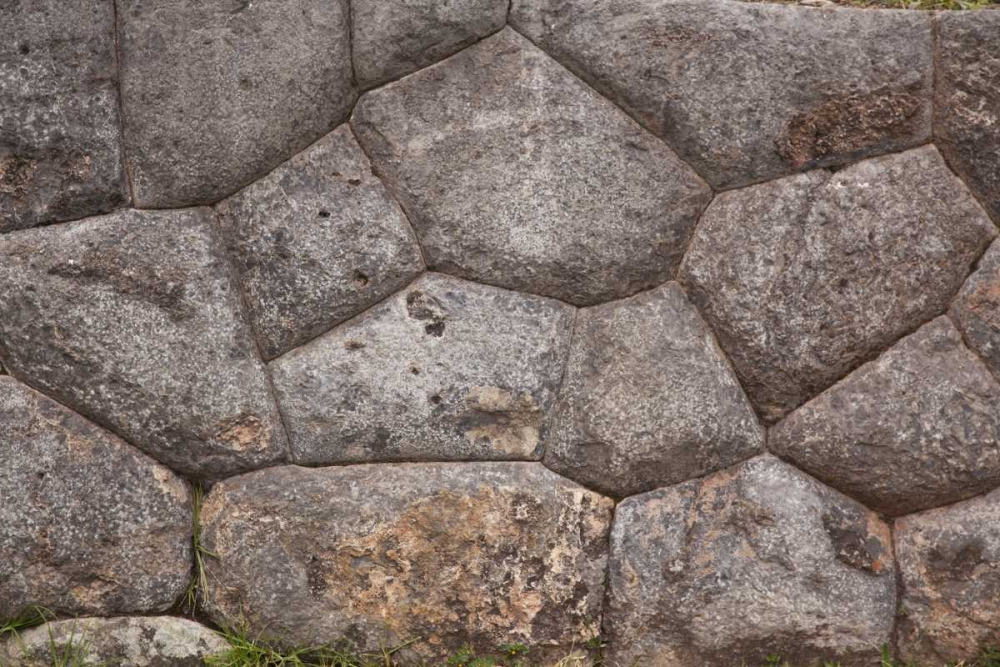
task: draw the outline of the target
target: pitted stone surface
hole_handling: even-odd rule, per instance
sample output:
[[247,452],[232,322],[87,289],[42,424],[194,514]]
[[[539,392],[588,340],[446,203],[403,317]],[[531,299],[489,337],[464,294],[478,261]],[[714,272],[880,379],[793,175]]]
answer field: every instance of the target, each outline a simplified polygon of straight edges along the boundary
[[867,667],[878,662],[879,646],[889,641],[895,612],[895,582],[889,529],[873,513],[774,458],[757,458],[730,471],[627,499],[617,507],[611,539],[610,593],[604,623],[611,645],[607,663],[615,666],[672,667],[683,665],[714,667],[762,664],[768,654],[777,654],[794,666],[820,664],[820,659],[837,660],[845,667]]
[[953,320],[962,332],[965,340],[982,358],[996,376],[1000,378],[1000,243],[994,242],[981,259],[975,272],[970,276],[953,302],[949,311]]
[[5,375],[0,378],[0,546],[0,618],[7,619],[38,605],[56,613],[83,614],[146,613],[167,610],[187,587],[191,565],[191,505],[187,486],[181,479],[119,439],[76,414]]
[[869,160],[833,173],[818,170],[718,196],[704,215],[680,273],[692,299],[712,326],[752,401],[767,421],[777,420],[927,320],[945,311],[977,257],[997,232],[984,212],[932,146]]
[[720,0],[515,0],[511,18],[515,27],[614,100],[661,137],[716,188],[724,189],[770,179],[812,167],[847,163],[864,156],[897,150],[928,141],[931,131],[932,43],[930,17],[922,12],[877,12],[843,9],[821,13],[811,8]]
[[1000,486],[1000,387],[980,360],[964,346],[961,335],[946,317],[940,317],[908,336],[876,360],[861,367],[839,383],[791,414],[771,430],[769,444],[771,450],[877,511],[895,516],[960,500]]
[[114,43],[114,7],[104,0],[35,0],[16,2],[0,5],[0,233],[109,211],[127,200],[123,176]]
[[350,59],[347,0],[116,0],[118,7],[123,107],[127,142],[127,164],[133,183],[136,205],[143,208],[164,208],[213,203],[261,176],[343,122],[355,100]]
[[506,29],[442,63],[361,97],[352,121],[375,166],[408,211],[432,268],[489,284],[555,297],[580,306],[626,296],[672,278],[698,217],[710,199],[710,189],[664,145],[515,32]]
[[177,471],[197,477],[222,476],[272,462],[285,455],[286,443],[262,363],[257,358],[221,242],[213,237],[207,208],[165,212],[128,211],[53,227],[16,232],[0,238],[0,356],[10,372],[107,427]]
[[574,309],[557,301],[468,282],[441,274],[427,274],[407,289],[358,318],[271,363],[270,367],[291,439],[294,461],[309,464],[404,460],[528,459],[540,457],[569,345]]
[[554,470],[602,492],[621,497],[688,480],[734,464],[761,452],[764,434],[749,403],[707,327],[675,282],[624,300],[580,310],[577,317],[570,356],[554,422],[552,439],[546,450],[545,464]]
[[222,203],[216,208],[240,270],[245,297],[264,357],[270,359],[306,342],[404,287],[423,269],[420,251],[406,218],[372,170],[346,124],[265,177]]
[[367,650],[421,636],[409,657],[438,661],[467,641],[489,649],[510,641],[563,652],[597,634],[601,609],[607,539],[613,503],[533,463],[470,463],[458,464],[363,465],[317,469],[279,467],[227,480],[214,487],[203,508],[204,544],[219,557],[208,562],[208,613],[222,625],[246,620],[248,627],[302,646],[346,637]]

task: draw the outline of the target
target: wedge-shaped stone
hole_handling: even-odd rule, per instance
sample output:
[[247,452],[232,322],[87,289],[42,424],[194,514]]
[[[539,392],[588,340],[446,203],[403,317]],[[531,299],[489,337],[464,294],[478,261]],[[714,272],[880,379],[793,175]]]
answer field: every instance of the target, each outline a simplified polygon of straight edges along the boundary
[[818,665],[823,660],[835,660],[844,667],[867,667],[878,662],[879,646],[890,640],[895,612],[895,582],[889,529],[872,512],[822,485],[788,465],[770,458],[757,458],[727,472],[627,499],[617,507],[611,539],[610,593],[604,623],[610,645],[608,664],[617,666],[670,667],[681,665],[720,667],[763,664],[767,655],[778,654],[792,665]]
[[208,563],[209,591],[206,608],[213,619],[224,626],[246,621],[252,633],[263,631],[292,644],[311,644],[346,638],[369,650],[420,636],[422,640],[399,658],[435,664],[467,641],[489,650],[510,641],[564,653],[572,644],[578,646],[598,631],[602,600],[607,538],[613,503],[531,462],[369,465],[315,469],[279,467],[227,480],[214,487],[202,511],[204,545],[219,556]]
[[427,274],[398,295],[311,343],[272,362],[270,366],[290,436],[295,462],[324,463],[414,460],[526,459],[540,457],[569,345],[574,309],[557,301],[466,282],[443,274]]
[[214,203],[261,176],[344,121],[355,99],[351,71],[347,0],[288,0],[283,2],[240,0],[116,0],[118,7],[123,107],[128,150],[127,159],[137,205],[144,208],[165,208]]
[[299,155],[217,207],[221,224],[227,231],[232,253],[240,268],[245,299],[265,358],[272,358],[306,342],[407,285],[423,268],[420,250],[405,217],[372,170],[346,124]]
[[0,238],[0,356],[8,371],[114,431],[161,462],[195,478],[221,476],[268,464],[284,456],[287,447],[263,365],[257,358],[249,329],[242,318],[237,285],[231,276],[222,244],[213,237],[207,208],[167,212],[128,211],[54,227],[17,232]]
[[976,259],[997,232],[988,217],[932,146],[859,163],[835,173],[816,171],[720,195],[706,211],[681,272],[692,298],[716,333],[750,396],[766,420],[776,420],[932,317],[944,312]]
[[187,587],[191,565],[191,504],[187,485],[170,471],[78,415],[5,375],[0,378],[0,529],[0,618],[11,618],[36,605],[56,613],[85,614],[144,613],[167,610]]
[[675,282],[624,300],[581,310],[577,317],[568,366],[560,393],[551,440],[545,453],[545,464],[554,470],[605,493],[621,497],[688,480],[734,464],[761,452],[764,437],[754,412],[707,327]]
[[949,312],[954,322],[962,331],[965,340],[981,357],[996,376],[1000,377],[1000,243],[994,242],[981,259],[976,269],[963,286],[957,298],[953,301]]
[[511,22],[555,57],[620,104],[649,129],[660,136],[716,188],[725,189],[769,179],[811,167],[847,163],[864,156],[897,150],[927,141],[931,133],[932,45],[930,17],[924,14],[840,9],[819,14],[812,8],[715,0],[514,0]]
[[363,96],[352,121],[375,166],[408,211],[432,268],[499,286],[556,297],[580,306],[623,297],[672,278],[698,217],[710,199],[710,189],[662,143],[509,28],[435,66]]
[[967,498],[1000,485],[1000,387],[983,364],[963,343],[960,333],[946,317],[940,317],[906,338],[878,359],[861,367],[841,382],[797,410],[772,429],[768,443],[772,450],[829,484],[858,499],[879,512],[894,516]]
[[114,43],[114,5],[104,0],[35,0],[0,3],[0,233],[108,211],[127,200],[123,176]]

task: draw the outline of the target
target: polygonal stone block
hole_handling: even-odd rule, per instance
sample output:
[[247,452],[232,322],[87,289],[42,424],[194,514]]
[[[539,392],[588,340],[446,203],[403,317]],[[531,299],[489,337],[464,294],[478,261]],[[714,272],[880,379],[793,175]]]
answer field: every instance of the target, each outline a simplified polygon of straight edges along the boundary
[[981,259],[975,271],[968,279],[951,305],[949,312],[952,319],[962,332],[965,340],[972,349],[977,352],[994,374],[1000,377],[1000,244],[994,242]]

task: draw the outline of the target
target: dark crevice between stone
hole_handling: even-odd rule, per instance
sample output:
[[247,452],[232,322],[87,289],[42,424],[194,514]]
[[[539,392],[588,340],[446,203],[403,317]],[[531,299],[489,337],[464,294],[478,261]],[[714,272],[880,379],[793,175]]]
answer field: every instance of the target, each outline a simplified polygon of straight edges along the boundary
[[125,121],[124,102],[122,91],[122,72],[120,50],[120,21],[118,7],[118,0],[110,0],[112,6],[114,22],[112,36],[112,40],[114,47],[114,59],[116,75],[116,93],[118,102],[120,159],[122,174],[127,191],[127,200],[124,204],[126,208],[135,201],[132,175],[127,157],[126,125]]

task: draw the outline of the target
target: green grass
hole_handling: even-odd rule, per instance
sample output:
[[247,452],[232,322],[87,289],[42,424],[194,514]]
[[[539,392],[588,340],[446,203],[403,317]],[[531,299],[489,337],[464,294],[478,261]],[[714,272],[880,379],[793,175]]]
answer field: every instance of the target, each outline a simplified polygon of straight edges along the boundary
[[194,557],[194,567],[191,579],[182,601],[181,610],[190,615],[194,614],[200,602],[207,600],[208,592],[208,584],[205,566],[205,558],[219,558],[216,554],[204,547],[201,541],[201,512],[204,499],[204,491],[200,484],[196,484],[193,489],[192,501],[193,509],[193,533],[192,542]]
[[47,609],[37,606],[33,606],[14,617],[6,620],[0,619],[0,641],[13,637],[17,637],[19,632],[34,627],[44,624],[49,618],[53,616]]

